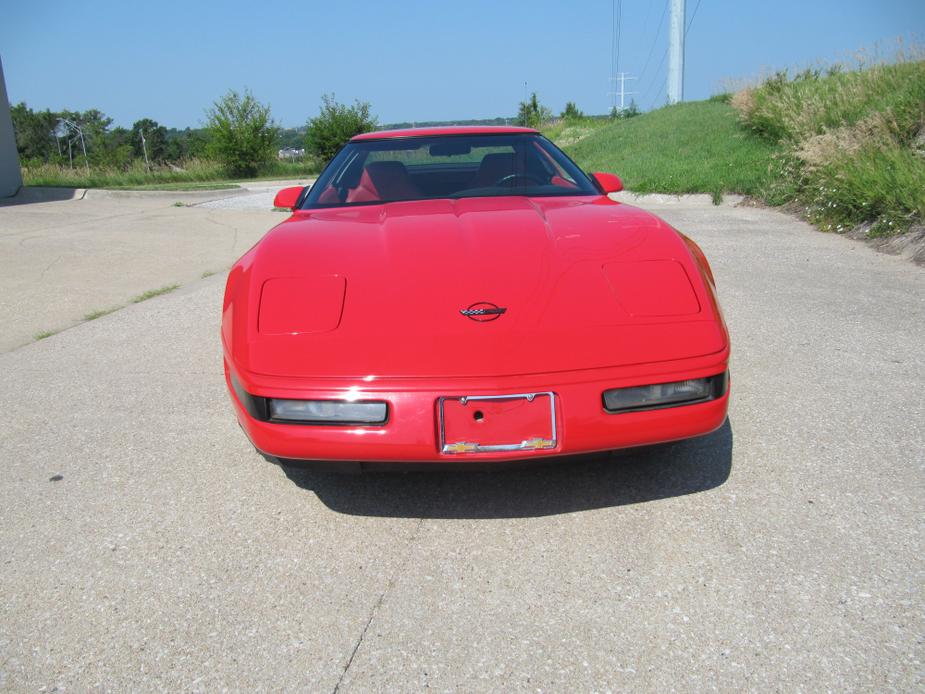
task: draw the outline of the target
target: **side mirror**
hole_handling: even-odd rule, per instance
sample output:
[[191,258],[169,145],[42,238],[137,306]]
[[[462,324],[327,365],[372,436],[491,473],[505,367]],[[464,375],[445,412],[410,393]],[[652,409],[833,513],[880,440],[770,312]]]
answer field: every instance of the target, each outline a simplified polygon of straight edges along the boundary
[[277,192],[274,201],[274,207],[288,209],[293,209],[304,188],[300,186],[295,187],[287,187]]
[[605,194],[614,193],[623,190],[623,184],[620,178],[614,174],[602,172],[596,172],[592,174],[594,178],[601,187]]

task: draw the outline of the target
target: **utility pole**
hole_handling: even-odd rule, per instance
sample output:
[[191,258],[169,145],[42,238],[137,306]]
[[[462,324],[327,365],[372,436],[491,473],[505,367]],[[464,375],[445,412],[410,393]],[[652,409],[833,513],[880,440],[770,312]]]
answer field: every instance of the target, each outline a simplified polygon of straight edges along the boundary
[[[615,77],[611,78],[612,81],[619,82],[619,90],[615,90],[608,93],[613,96],[613,101],[612,110],[618,110],[618,113],[622,113],[625,109],[625,96],[633,95],[637,93],[633,91],[626,91],[625,86],[625,82],[628,80],[634,80],[638,78],[629,76],[628,73],[621,72]],[[619,96],[619,108],[616,104],[616,97]]]
[[85,166],[88,174],[89,172],[89,166],[84,137],[82,129],[78,127],[77,129],[79,136],[82,148],[83,155],[85,160]]
[[669,43],[668,75],[667,88],[669,105],[683,101],[684,65],[684,48],[685,0],[670,0]]
[[65,118],[59,118],[59,123],[63,123],[66,127],[68,131],[68,145],[71,168],[73,168],[73,158],[71,152],[71,143],[77,139],[73,137],[73,132],[76,132],[80,141],[85,161],[85,166],[88,173],[89,173],[89,166],[83,131],[76,123]]
[[619,108],[621,113],[625,110],[625,105],[624,100],[626,95],[636,94],[636,92],[629,92],[625,91],[625,79],[633,80],[637,78],[633,77],[627,77],[625,72],[619,73],[620,87],[619,95],[620,99],[620,104]]
[[146,140],[144,134],[144,130],[140,128],[140,137],[142,145],[146,169],[150,174],[151,170],[146,147]]

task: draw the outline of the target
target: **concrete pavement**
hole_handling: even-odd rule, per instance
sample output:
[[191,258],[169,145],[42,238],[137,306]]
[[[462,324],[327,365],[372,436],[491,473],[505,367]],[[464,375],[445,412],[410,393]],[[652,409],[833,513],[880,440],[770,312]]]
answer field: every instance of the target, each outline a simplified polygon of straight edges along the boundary
[[212,277],[0,356],[0,409],[4,414],[0,461],[0,690],[369,691],[704,691],[916,691],[925,687],[925,523],[925,271],[850,241],[817,232],[771,210],[653,201],[654,210],[696,239],[712,261],[734,343],[733,397],[728,425],[710,437],[617,458],[489,473],[451,472],[347,476],[278,468],[258,457],[237,428],[223,389],[218,334],[222,277]]
[[72,190],[63,188],[54,195],[42,190],[43,201],[35,202],[36,190],[25,189],[18,198],[0,204],[0,326],[0,351],[6,351],[31,342],[36,334],[68,328],[81,321],[86,313],[122,305],[138,294],[170,284],[198,280],[204,272],[222,272],[284,215],[272,211],[272,195],[264,206],[233,210],[201,206],[211,200],[227,200],[246,192],[266,196],[269,184],[248,184],[253,190],[223,190],[211,192],[149,191],[83,191],[71,200]]

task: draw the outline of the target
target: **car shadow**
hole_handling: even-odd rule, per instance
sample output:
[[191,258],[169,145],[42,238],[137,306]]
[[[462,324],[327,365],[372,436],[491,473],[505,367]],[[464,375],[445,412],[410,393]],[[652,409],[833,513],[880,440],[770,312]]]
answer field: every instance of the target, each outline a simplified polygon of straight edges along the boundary
[[319,466],[307,468],[282,465],[286,476],[300,488],[311,491],[333,511],[350,515],[405,518],[476,519],[537,517],[638,503],[706,491],[722,485],[729,478],[732,462],[733,434],[728,418],[720,429],[706,436],[663,446],[554,462],[488,470],[478,469],[441,468],[397,474],[393,471],[347,475],[328,472]]

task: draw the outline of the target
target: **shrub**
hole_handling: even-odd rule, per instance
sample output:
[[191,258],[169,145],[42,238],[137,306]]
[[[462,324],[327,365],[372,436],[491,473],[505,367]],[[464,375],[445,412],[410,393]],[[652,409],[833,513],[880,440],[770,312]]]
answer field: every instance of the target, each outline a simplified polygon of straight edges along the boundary
[[569,120],[577,120],[583,118],[584,115],[573,101],[568,101],[565,107],[561,114],[561,118]]
[[519,125],[526,127],[537,128],[546,123],[552,120],[552,113],[549,108],[539,103],[537,95],[534,91],[528,101],[519,103],[519,110],[517,120]]
[[273,160],[279,130],[272,120],[269,106],[259,103],[247,89],[243,96],[230,89],[224,96],[214,103],[213,107],[207,111],[209,143],[208,150],[213,157],[218,160],[229,175],[239,177],[252,177]]
[[10,110],[18,153],[21,160],[48,160],[57,153],[56,144],[54,133],[58,125],[57,114],[53,113],[48,110],[35,112],[22,102],[11,106]]
[[306,149],[325,165],[346,142],[356,135],[374,130],[377,125],[377,119],[370,115],[370,103],[357,101],[351,106],[338,103],[332,94],[322,96],[322,105],[318,116],[308,120],[306,138]]
[[616,106],[612,106],[608,116],[612,120],[626,119],[635,117],[641,115],[641,112],[637,104],[633,98],[630,102],[629,106],[622,109]]

